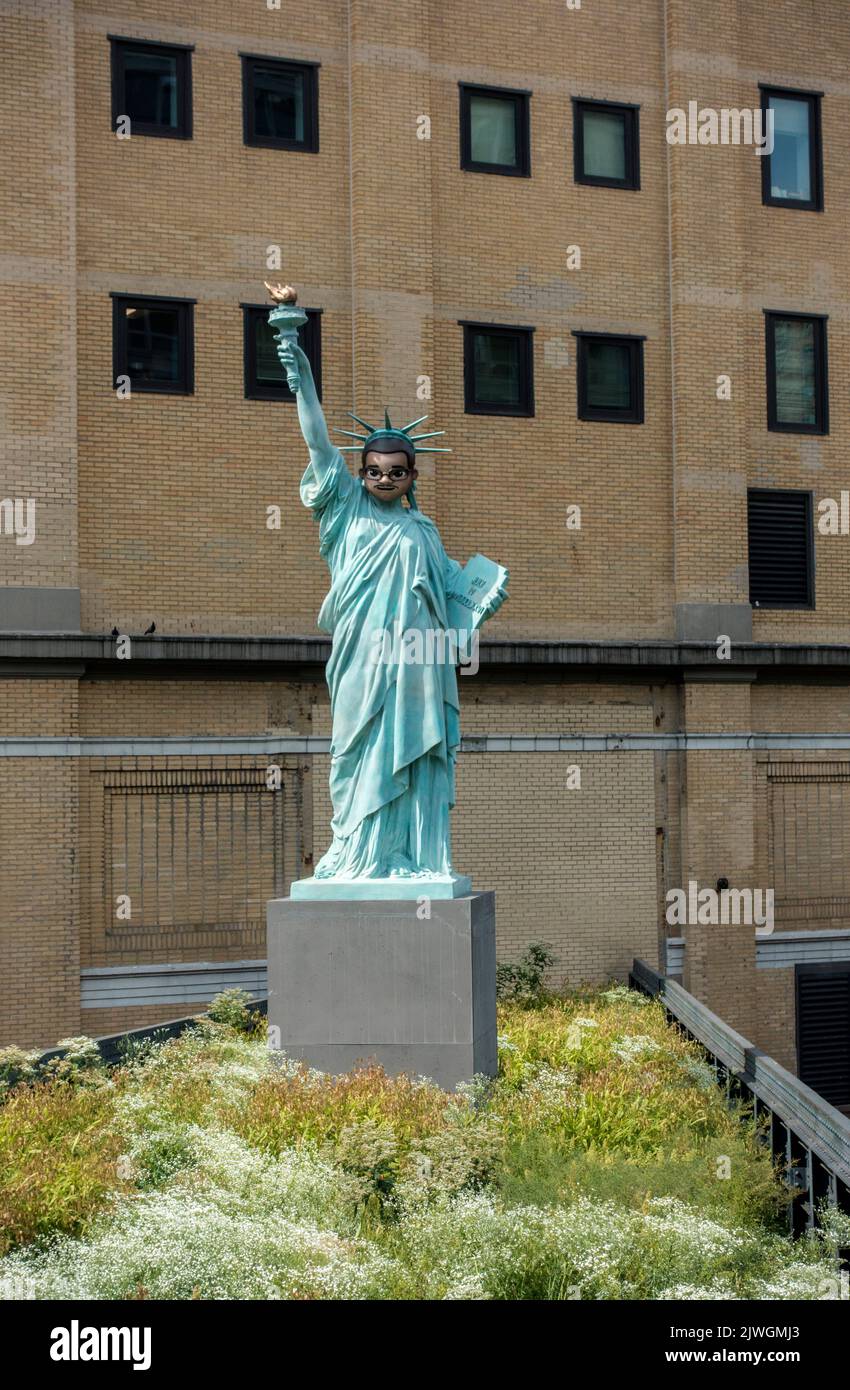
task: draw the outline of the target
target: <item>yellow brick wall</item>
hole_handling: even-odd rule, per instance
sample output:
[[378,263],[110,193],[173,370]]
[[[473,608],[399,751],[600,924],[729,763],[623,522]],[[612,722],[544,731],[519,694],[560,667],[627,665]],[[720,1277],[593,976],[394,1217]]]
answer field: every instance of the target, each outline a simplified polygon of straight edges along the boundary
[[315,697],[315,681],[301,685],[284,679],[125,679],[83,679],[80,684],[80,731],[82,735],[107,737],[196,736],[279,733],[310,734],[311,707]]
[[[691,880],[701,888],[715,888],[722,876],[735,888],[766,886],[756,882],[754,827],[753,755],[749,752],[694,750],[685,753],[681,811],[684,846],[681,888],[686,890]],[[752,925],[702,925],[690,922],[681,933],[686,943],[684,986],[745,1036],[752,1021],[756,984],[754,931]],[[735,682],[712,684],[694,681],[685,685],[685,726],[688,733],[750,731],[750,686]]]
[[[460,753],[457,769],[457,807],[453,815],[452,848],[455,871],[471,876],[473,889],[495,891],[498,959],[515,960],[533,940],[550,943],[558,957],[550,978],[556,986],[625,977],[635,955],[658,964],[653,754],[632,751],[621,753]],[[650,692],[611,687],[590,691],[554,683],[525,687],[489,685],[480,693],[472,693],[475,678],[460,678],[462,727],[466,734],[577,734],[607,732],[649,732],[653,726]],[[330,843],[329,757],[314,758],[313,838],[318,858]],[[323,704],[314,710],[315,732],[330,732],[329,708]],[[579,767],[581,787],[568,787],[568,768]]]
[[[422,500],[459,558],[480,547],[510,565],[515,595],[491,627],[501,635],[671,635],[673,601],[746,601],[745,486],[814,486],[822,496],[839,491],[850,343],[842,326],[849,290],[843,231],[850,195],[842,152],[848,100],[842,85],[850,45],[850,23],[843,0],[832,0],[814,27],[797,5],[724,0],[701,16],[684,0],[648,11],[610,0],[575,11],[536,4],[535,24],[506,0],[482,8],[399,0],[391,6],[352,1],[315,7],[186,3],[180,11],[137,0],[114,14],[91,2],[76,5],[79,404],[83,428],[80,525],[86,626],[138,629],[156,617],[160,631],[300,632],[313,630],[322,584],[313,531],[296,498],[304,454],[292,406],[243,400],[240,301],[259,299],[267,245],[278,244],[305,303],[321,308],[326,410],[336,424],[347,409],[417,414],[416,378],[433,378],[432,413],[455,453],[423,462]],[[760,79],[825,90],[826,212],[807,216],[761,206],[759,162],[751,148],[666,146],[666,105],[756,106]],[[140,397],[121,403],[112,397],[110,289],[196,296],[196,392],[192,398]],[[109,32],[193,43],[194,139],[116,139],[109,129]],[[824,440],[766,432],[762,310],[768,306],[829,311],[832,434]],[[320,61],[321,148],[317,156],[243,147],[239,50]],[[463,414],[460,317],[535,326],[535,419],[474,417]],[[532,178],[516,180],[461,171],[457,151],[458,80],[488,82],[532,92]],[[575,420],[575,328],[646,333],[646,425],[627,429]],[[641,190],[634,194],[573,183],[571,95],[633,101],[641,107]],[[828,639],[844,633],[850,564],[842,538],[817,537],[818,605],[815,613],[759,613],[756,637]],[[545,484],[526,485],[528,457],[545,461]],[[565,531],[569,502],[583,506],[583,530]],[[282,532],[265,530],[265,507],[283,507]],[[733,401],[715,399],[721,371],[733,377]],[[566,247],[582,247],[582,270],[566,269]],[[416,139],[418,116],[431,117],[431,140]]]
[[[419,498],[459,560],[480,549],[510,566],[512,599],[487,629],[496,638],[672,637],[675,602],[746,602],[746,486],[812,487],[817,497],[839,495],[850,415],[847,252],[850,13],[844,0],[822,0],[817,13],[789,0],[636,6],[625,0],[593,0],[578,11],[536,0],[458,6],[446,0],[295,0],[276,11],[257,0],[2,1],[7,141],[0,159],[6,200],[4,377],[7,445],[0,494],[36,498],[38,543],[22,548],[0,536],[0,583],[81,586],[84,630],[177,633],[312,633],[327,581],[315,527],[297,499],[305,452],[292,405],[243,400],[241,302],[260,302],[268,247],[276,244],[305,305],[322,309],[324,408],[336,425],[348,410],[408,419],[428,409],[454,453],[422,462]],[[457,863],[499,891],[500,950],[509,955],[546,928],[571,979],[622,971],[631,953],[654,958],[666,887],[732,870],[757,880],[771,872],[768,760],[741,753],[588,755],[581,793],[564,791],[565,755],[463,755],[455,836]],[[49,1041],[78,1025],[75,985],[81,947],[98,960],[90,899],[100,891],[89,766],[55,758],[4,762],[0,822],[6,854],[3,935],[12,984],[2,999],[15,1037]],[[465,732],[672,729],[847,730],[846,684],[642,685],[512,680],[462,687]],[[0,735],[320,732],[327,698],[312,678],[116,679],[72,680],[0,680]],[[826,212],[806,215],[761,206],[759,162],[750,148],[667,147],[663,132],[668,105],[757,106],[759,81],[823,90]],[[111,291],[195,297],[195,395],[116,398],[111,391]],[[193,140],[116,139],[110,129],[110,33],[193,44]],[[763,309],[828,311],[831,435],[821,440],[766,431]],[[320,62],[320,153],[247,149],[242,142],[240,51]],[[464,414],[460,318],[535,326],[535,418],[529,420]],[[574,329],[645,334],[646,425],[629,428],[576,421]],[[512,180],[459,170],[458,81],[530,90],[532,178]],[[576,186],[572,174],[572,95],[640,104],[641,191]],[[787,972],[752,972],[751,944],[717,937],[692,944],[693,987],[747,1032],[774,1027],[765,1000]],[[756,613],[756,640],[847,642],[850,538],[816,536],[816,611]],[[305,770],[305,854],[327,843],[326,759]],[[837,837],[846,811],[830,791],[829,818]],[[565,530],[567,504],[582,506],[582,531]],[[732,375],[732,402],[716,401],[716,377]],[[265,528],[268,505],[281,505],[282,530]],[[416,400],[417,378],[431,377],[432,400]],[[567,269],[567,247],[581,247],[582,270]],[[415,138],[419,116],[431,117],[431,140]]]
[[[0,1041],[49,1046],[55,1039],[79,1032],[80,1008],[79,975],[78,764],[76,759],[57,757],[17,757],[0,759],[0,899],[2,918],[0,937]],[[4,736],[69,735],[77,732],[77,681],[55,679],[0,679],[0,728]]]
[[0,285],[4,309],[4,328],[0,345],[3,446],[0,468],[0,499],[32,499],[35,505],[35,541],[22,545],[0,531],[0,585],[75,586],[78,582],[77,522],[76,223],[78,200],[75,171],[75,97],[72,65],[67,61],[74,44],[75,21],[73,0],[55,0],[50,4],[34,4],[24,0],[6,0],[0,7],[4,78],[0,88],[0,119],[7,134],[0,159],[2,199]]

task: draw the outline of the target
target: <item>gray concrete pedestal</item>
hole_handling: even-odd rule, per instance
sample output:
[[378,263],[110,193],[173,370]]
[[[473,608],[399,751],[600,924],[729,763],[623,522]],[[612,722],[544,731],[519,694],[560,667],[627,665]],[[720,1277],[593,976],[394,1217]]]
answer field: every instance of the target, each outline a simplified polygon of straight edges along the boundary
[[497,1069],[495,982],[495,894],[483,892],[452,900],[430,900],[430,918],[416,916],[424,910],[414,900],[300,901],[289,898],[272,900],[267,904],[269,1005],[268,1020],[274,1047],[321,1070],[339,1074],[361,1062],[378,1061],[391,1075],[403,1072],[428,1076],[448,1091],[477,1073],[494,1076]]

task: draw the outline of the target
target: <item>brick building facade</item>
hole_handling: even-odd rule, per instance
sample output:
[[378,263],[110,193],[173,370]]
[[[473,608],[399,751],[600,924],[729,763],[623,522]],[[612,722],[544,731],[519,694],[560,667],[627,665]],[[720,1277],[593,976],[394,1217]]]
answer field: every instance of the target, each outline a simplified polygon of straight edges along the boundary
[[[311,310],[327,418],[428,415],[454,452],[420,466],[419,501],[459,560],[479,550],[510,567],[511,599],[487,628],[479,673],[460,680],[464,736],[455,829],[455,864],[497,895],[501,956],[542,938],[556,948],[555,980],[622,978],[635,954],[679,973],[696,995],[788,1066],[797,1066],[796,989],[801,970],[823,965],[850,1080],[850,855],[850,537],[819,529],[820,504],[849,487],[850,261],[847,254],[850,13],[842,0],[819,4],[600,0],[453,5],[444,0],[184,1],[1,0],[8,142],[4,154],[5,436],[0,518],[1,1041],[40,1043],[177,1016],[224,984],[262,977],[264,900],[304,873],[326,844],[328,710],[316,616],[327,582],[310,518],[297,499],[305,454],[292,401],[265,394],[250,348],[264,278],[286,276]],[[669,889],[719,882],[775,890],[775,930],[664,922]],[[780,139],[768,161],[749,144],[668,142],[668,111],[775,111]],[[168,339],[145,384],[132,378],[140,322]],[[265,785],[269,758],[283,768],[280,794]],[[14,505],[34,501],[32,540]],[[133,637],[130,658],[120,655],[113,630]],[[160,106],[145,108],[154,71]]]

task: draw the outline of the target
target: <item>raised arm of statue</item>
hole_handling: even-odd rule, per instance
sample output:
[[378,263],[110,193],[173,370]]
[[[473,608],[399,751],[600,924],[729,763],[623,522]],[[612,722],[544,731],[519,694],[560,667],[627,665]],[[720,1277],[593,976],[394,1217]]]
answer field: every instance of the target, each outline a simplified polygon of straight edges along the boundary
[[310,461],[316,475],[316,481],[320,482],[337,457],[338,451],[329,436],[325,419],[319,400],[308,357],[297,343],[281,342],[277,348],[278,356],[284,370],[289,375],[294,368],[297,374],[298,384],[296,394],[299,423],[310,454]]

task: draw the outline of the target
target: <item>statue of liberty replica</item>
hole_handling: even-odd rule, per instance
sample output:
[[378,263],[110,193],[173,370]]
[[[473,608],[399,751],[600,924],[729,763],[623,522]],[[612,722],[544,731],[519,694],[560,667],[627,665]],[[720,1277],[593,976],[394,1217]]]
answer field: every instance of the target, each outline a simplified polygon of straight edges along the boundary
[[[319,524],[319,546],[330,572],[330,588],[318,616],[319,627],[332,635],[332,652],[326,668],[332,712],[331,785],[333,841],[310,879],[292,883],[291,899],[453,898],[470,893],[470,880],[452,872],[449,813],[455,801],[455,764],[460,738],[456,654],[475,639],[478,628],[506,599],[507,570],[478,555],[465,568],[446,555],[436,524],[418,509],[415,495],[417,454],[450,452],[426,443],[444,431],[412,432],[427,416],[395,429],[387,411],[378,429],[351,415],[363,432],[339,431],[358,442],[338,448],[330,438],[306,354],[297,343],[297,328],[306,318],[291,287],[267,287],[276,303],[269,320],[278,337],[278,355],[297,400],[298,418],[310,458],[300,486],[301,498]],[[361,454],[356,477],[345,464],[344,451]]]

